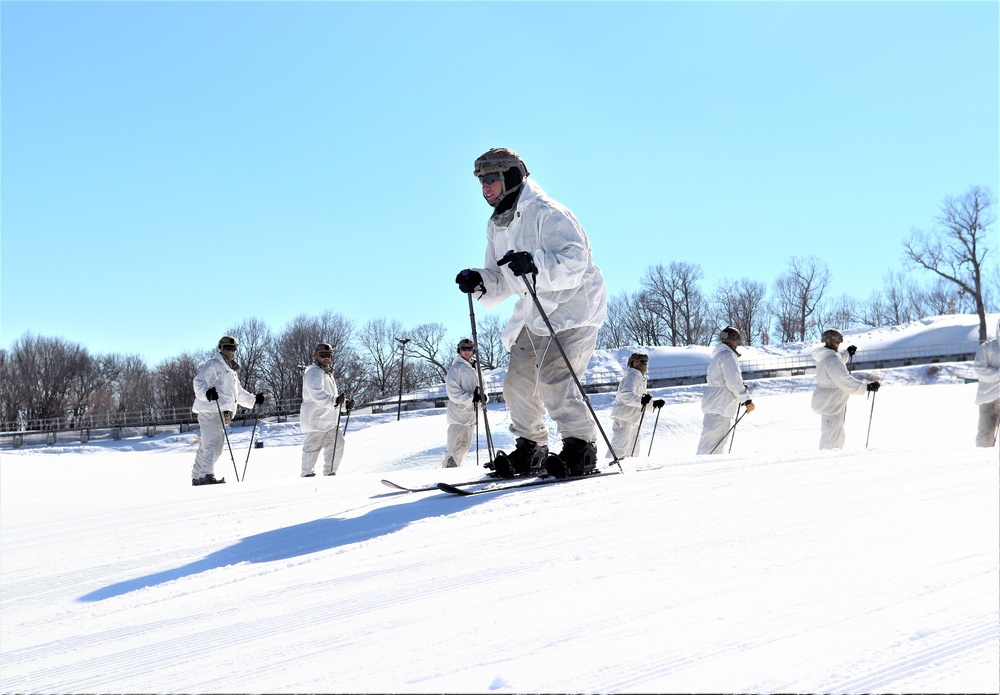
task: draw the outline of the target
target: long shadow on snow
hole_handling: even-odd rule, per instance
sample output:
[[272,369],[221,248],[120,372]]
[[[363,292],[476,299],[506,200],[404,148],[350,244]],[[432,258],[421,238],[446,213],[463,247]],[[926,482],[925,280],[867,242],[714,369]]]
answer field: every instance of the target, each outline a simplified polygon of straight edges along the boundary
[[201,559],[179,567],[116,583],[81,596],[77,600],[83,602],[96,602],[211,570],[245,562],[262,563],[284,560],[358,543],[394,533],[419,520],[463,510],[485,500],[478,497],[457,497],[445,493],[407,503],[376,508],[359,517],[351,518],[327,517],[246,537],[232,545],[214,552]]

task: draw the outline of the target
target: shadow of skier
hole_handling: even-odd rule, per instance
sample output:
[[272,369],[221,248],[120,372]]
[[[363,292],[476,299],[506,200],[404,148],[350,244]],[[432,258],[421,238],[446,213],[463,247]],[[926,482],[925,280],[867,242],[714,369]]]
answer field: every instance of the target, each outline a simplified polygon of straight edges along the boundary
[[448,499],[445,506],[441,494],[407,503],[377,508],[359,517],[346,518],[328,517],[248,536],[201,559],[182,566],[115,583],[78,597],[79,602],[96,602],[230,565],[244,563],[264,563],[290,559],[362,542],[391,534],[404,528],[411,523],[428,517],[439,516],[466,509],[484,500],[473,498]]

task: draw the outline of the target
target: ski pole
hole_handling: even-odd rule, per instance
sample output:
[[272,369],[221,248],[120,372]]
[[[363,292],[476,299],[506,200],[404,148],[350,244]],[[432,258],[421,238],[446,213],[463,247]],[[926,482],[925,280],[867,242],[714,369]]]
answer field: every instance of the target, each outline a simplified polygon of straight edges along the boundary
[[715,450],[723,443],[730,433],[734,431],[739,422],[746,414],[744,411],[743,415],[738,416],[736,420],[719,441],[708,454],[714,454]]
[[[489,460],[486,467],[492,468],[492,463],[495,457],[495,452],[488,420],[486,397],[486,393],[480,360],[478,344],[477,327],[474,310],[472,294],[468,293],[468,299],[472,337],[475,354],[477,376],[480,390],[483,397],[481,401],[481,405],[483,416],[484,429],[486,434],[487,444],[489,456]],[[478,410],[477,412],[477,466],[478,464]]]
[[220,403],[218,399],[215,399],[220,417],[220,421],[222,424],[226,442],[234,468],[234,472],[236,476],[237,482],[240,482],[239,471],[235,462],[226,427],[225,419],[222,412]]
[[868,433],[866,437],[866,449],[867,451],[869,441],[873,414],[875,398],[877,391],[871,391],[872,401],[869,421],[868,428]]
[[636,434],[631,451],[630,456],[635,457],[635,452],[641,432],[641,428],[646,408],[646,404],[643,404],[641,410],[639,423],[637,429]]
[[254,413],[254,423],[250,443],[248,447],[248,450],[243,471],[243,480],[245,480],[246,471],[250,454],[253,444],[256,429],[259,418],[259,411],[256,410],[256,402],[252,409]]
[[335,437],[333,450],[333,454],[331,460],[331,467],[336,464],[336,455],[338,443],[341,436],[340,429],[340,425],[341,415],[343,411],[340,404],[338,404],[338,415],[337,422],[335,430]]
[[475,421],[476,431],[476,464],[478,468],[480,464],[480,453],[479,430],[479,412],[477,408],[474,408]]
[[647,457],[651,455],[651,452],[653,441],[658,423],[660,411],[665,402],[661,399],[656,399],[658,400],[653,401],[654,410],[656,411],[656,417],[654,421],[654,427],[652,431],[649,449],[647,453]]
[[600,433],[613,457],[613,464],[617,464],[620,472],[624,473],[620,461],[609,440],[579,379],[576,374],[566,353],[553,328],[551,323],[526,275],[520,275],[533,300],[534,304],[548,329],[550,334],[566,364],[567,368],[580,392],[583,400],[586,404]]
[[[731,453],[733,444],[735,439],[735,428],[734,426],[733,435],[730,440],[730,444],[729,448],[728,453]],[[737,410],[735,416],[738,422],[739,419],[739,414],[742,403],[738,403]]]

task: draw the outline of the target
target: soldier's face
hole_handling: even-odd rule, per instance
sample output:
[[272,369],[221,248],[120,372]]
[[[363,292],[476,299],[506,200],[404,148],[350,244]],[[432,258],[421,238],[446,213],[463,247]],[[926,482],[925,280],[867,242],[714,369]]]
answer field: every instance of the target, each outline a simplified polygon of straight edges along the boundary
[[487,202],[492,203],[501,195],[503,187],[503,183],[501,175],[497,173],[491,173],[480,177],[483,195]]

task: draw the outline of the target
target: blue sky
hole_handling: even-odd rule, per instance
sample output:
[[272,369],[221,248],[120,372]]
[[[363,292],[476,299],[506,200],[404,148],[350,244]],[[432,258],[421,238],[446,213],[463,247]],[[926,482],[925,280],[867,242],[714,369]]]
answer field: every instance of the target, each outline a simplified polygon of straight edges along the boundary
[[[832,273],[831,293],[866,297],[900,261],[902,242],[912,228],[929,228],[944,198],[980,184],[999,194],[1000,19],[997,2],[338,3],[23,3],[0,3],[2,35],[0,346],[7,347],[26,331],[81,343],[94,353],[139,353],[151,364],[185,351],[211,348],[226,328],[254,316],[277,331],[298,314],[340,313],[360,325],[371,318],[447,324],[455,340],[468,332],[468,305],[452,281],[459,269],[482,266],[488,208],[471,173],[473,159],[491,146],[507,146],[520,152],[537,182],[581,219],[612,294],[636,289],[647,266],[681,260],[702,265],[706,293],[722,278],[774,281],[792,255],[822,257]],[[512,301],[493,311],[507,319]]]

